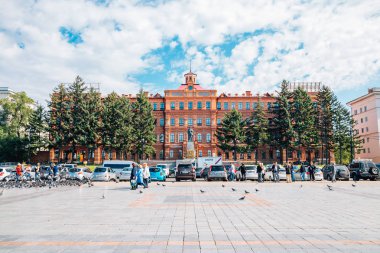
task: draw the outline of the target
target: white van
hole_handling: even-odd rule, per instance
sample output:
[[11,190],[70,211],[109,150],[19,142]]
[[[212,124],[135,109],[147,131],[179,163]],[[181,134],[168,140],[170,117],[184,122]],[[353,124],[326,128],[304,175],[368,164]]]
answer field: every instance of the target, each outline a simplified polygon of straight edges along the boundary
[[120,160],[105,160],[102,167],[108,167],[112,169],[115,173],[118,180],[120,178],[120,174],[124,167],[125,168],[132,168],[132,164],[135,163],[137,166],[137,163],[132,161]]

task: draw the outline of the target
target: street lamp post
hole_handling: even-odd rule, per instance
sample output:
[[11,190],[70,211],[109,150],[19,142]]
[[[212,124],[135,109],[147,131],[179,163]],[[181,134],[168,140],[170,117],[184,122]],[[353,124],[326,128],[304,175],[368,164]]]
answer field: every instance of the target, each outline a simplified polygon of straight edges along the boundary
[[145,138],[142,138],[141,142],[142,146],[142,152],[141,159],[144,159],[144,147],[146,142]]

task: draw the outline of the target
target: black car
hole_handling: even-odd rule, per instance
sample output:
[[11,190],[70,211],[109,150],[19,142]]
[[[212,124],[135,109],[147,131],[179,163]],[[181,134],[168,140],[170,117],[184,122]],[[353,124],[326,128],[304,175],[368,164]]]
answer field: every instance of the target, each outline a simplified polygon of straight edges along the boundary
[[372,161],[368,160],[355,160],[351,163],[349,167],[350,175],[355,181],[359,181],[361,179],[367,180],[368,179],[373,180],[373,181],[377,179],[379,172],[378,168],[376,166]]
[[196,178],[201,178],[201,173],[203,169],[198,167],[197,169],[196,167]]
[[195,169],[191,163],[187,163],[185,164],[180,164],[177,166],[176,175],[175,174],[176,181],[185,180],[191,179],[192,181],[196,181],[196,174]]
[[344,165],[327,165],[322,168],[323,173],[323,179],[326,180],[331,181],[333,177],[332,175],[333,171],[334,166],[336,171],[335,175],[335,179],[338,180],[343,180],[348,181],[350,177],[350,172],[348,168]]

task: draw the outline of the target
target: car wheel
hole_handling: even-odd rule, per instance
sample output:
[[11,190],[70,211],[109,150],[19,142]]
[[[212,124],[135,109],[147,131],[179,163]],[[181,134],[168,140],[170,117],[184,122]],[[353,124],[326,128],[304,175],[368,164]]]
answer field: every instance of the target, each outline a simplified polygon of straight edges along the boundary
[[227,178],[223,178],[223,181],[227,181],[228,179]]
[[166,181],[166,177],[164,177],[163,181],[165,182]]
[[372,177],[374,178],[370,178],[371,181],[376,181],[376,178]]
[[195,180],[196,182],[196,178],[192,178],[193,183]]
[[176,178],[177,183],[179,181],[181,180],[178,178]]
[[355,181],[359,181],[360,180],[360,176],[356,174],[353,175],[353,180]]

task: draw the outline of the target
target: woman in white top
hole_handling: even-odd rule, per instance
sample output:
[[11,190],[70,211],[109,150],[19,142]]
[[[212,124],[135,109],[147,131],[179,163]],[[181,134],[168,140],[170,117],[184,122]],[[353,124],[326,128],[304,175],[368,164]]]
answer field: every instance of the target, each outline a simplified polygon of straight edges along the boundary
[[147,163],[143,163],[143,178],[145,186],[148,188],[148,181],[149,181],[148,179],[150,178],[150,174],[149,167],[148,168]]

